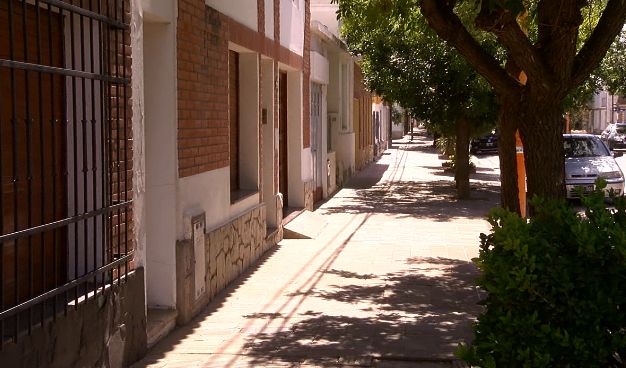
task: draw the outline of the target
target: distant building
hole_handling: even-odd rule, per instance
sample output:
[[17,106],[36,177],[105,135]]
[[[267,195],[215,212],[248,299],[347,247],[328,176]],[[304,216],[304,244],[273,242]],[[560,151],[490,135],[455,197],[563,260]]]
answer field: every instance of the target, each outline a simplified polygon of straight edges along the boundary
[[601,91],[594,95],[588,106],[588,114],[582,118],[582,128],[595,134],[601,133],[609,124],[617,122],[626,122],[626,98],[612,95],[607,91]]

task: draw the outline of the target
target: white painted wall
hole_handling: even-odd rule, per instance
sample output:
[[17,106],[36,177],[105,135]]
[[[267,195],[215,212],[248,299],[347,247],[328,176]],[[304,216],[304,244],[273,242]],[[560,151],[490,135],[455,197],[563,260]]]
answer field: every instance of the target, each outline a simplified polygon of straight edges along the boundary
[[336,13],[338,9],[338,4],[330,4],[330,0],[312,0],[310,5],[311,13],[311,21],[318,21],[323,24],[327,26],[328,30],[334,34],[335,36],[339,37],[339,22]]
[[347,172],[354,174],[355,170],[355,132],[340,132],[337,138],[336,155],[338,171],[339,169],[342,175]]
[[327,58],[317,52],[310,52],[311,66],[311,73],[310,77],[312,81],[325,85],[329,83],[329,62]]
[[176,2],[169,0],[138,0],[141,4],[144,21],[156,22],[163,23],[170,23],[176,20],[177,12]]
[[132,100],[132,109],[133,113],[132,120],[133,142],[133,215],[135,251],[134,259],[138,268],[146,265],[146,261],[145,217],[145,212],[144,201],[145,203],[144,140],[143,135],[144,130],[143,91],[144,87],[143,78],[143,15],[142,0],[131,0],[131,54],[132,58],[131,71],[134,76],[131,81],[132,94],[134,97]]
[[289,49],[299,55],[303,55],[304,41],[304,32],[305,10],[304,0],[281,0],[280,9],[280,41],[281,45]]
[[176,272],[175,255],[176,238],[175,233],[176,217],[177,145],[176,82],[175,37],[174,24],[145,22],[144,27],[144,65],[145,131],[146,198],[145,206],[146,214],[146,250],[147,262],[146,273],[149,278],[147,282],[148,305],[175,307],[176,299],[175,279],[170,276]]
[[177,152],[176,147],[176,131],[177,127],[176,108],[176,54],[175,26],[176,12],[175,3],[167,0],[132,0],[131,28],[133,111],[133,197],[134,232],[136,247],[135,261],[138,267],[145,267],[146,298],[148,306],[157,306],[174,309],[176,304],[175,273]]
[[246,0],[206,0],[206,4],[216,10],[230,17],[236,21],[255,31],[258,31],[258,21],[257,23],[258,11],[256,1]]
[[259,195],[257,194],[247,197],[231,206],[230,199],[230,185],[229,183],[230,169],[227,167],[187,177],[178,179],[177,194],[178,199],[177,208],[177,224],[176,231],[177,239],[184,239],[184,224],[183,219],[185,214],[190,213],[196,213],[204,211],[206,214],[206,231],[209,232],[216,228],[225,224],[254,207],[259,203]]
[[288,198],[289,202],[288,206],[295,207],[304,207],[305,203],[304,188],[304,181],[312,179],[312,169],[310,153],[310,148],[306,154],[303,149],[303,132],[302,127],[303,115],[302,102],[303,98],[302,91],[303,79],[302,72],[298,71],[291,71],[287,73],[287,85],[288,103],[287,112],[288,158]]

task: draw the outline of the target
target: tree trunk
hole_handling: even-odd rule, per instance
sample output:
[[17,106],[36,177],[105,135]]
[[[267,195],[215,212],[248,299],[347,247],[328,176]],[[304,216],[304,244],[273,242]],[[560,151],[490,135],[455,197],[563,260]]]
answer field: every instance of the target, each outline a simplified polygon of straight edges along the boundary
[[539,106],[539,104],[530,104],[536,108],[529,108],[526,115],[528,118],[522,121],[520,130],[524,147],[524,155],[526,164],[527,180],[527,190],[529,199],[536,195],[546,198],[565,198],[565,180],[563,137],[564,125],[563,112],[558,103],[551,106]]
[[522,105],[519,97],[512,96],[507,98],[500,98],[501,107],[498,124],[499,132],[499,147],[501,178],[501,206],[509,210],[520,213],[518,194],[517,171],[515,144],[515,130],[519,129],[524,148],[524,153],[527,189],[527,198],[531,199],[534,195],[539,195],[545,198],[561,198],[565,197],[563,140],[562,136],[564,124],[560,104],[556,103],[547,106],[530,98]]
[[404,133],[405,135],[409,133],[409,120],[410,120],[408,115],[405,111],[405,115],[404,113],[403,118]]
[[517,172],[515,133],[519,123],[520,113],[519,108],[519,100],[514,98],[499,98],[500,106],[500,110],[498,120],[498,147],[500,163],[501,199],[501,206],[510,211],[520,214]]
[[468,120],[464,115],[457,120],[455,125],[456,133],[455,162],[455,178],[457,193],[457,197],[460,199],[466,199],[470,197],[470,183],[469,176],[470,172],[469,159],[469,147],[470,125]]

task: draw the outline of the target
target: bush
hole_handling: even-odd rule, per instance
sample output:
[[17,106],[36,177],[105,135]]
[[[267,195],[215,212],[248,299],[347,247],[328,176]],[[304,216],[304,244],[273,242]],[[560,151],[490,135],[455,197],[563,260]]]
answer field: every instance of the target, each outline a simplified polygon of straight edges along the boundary
[[440,136],[436,141],[436,146],[440,153],[444,155],[449,156],[453,155],[455,151],[456,137]]
[[474,326],[474,341],[469,345],[460,345],[457,355],[471,365],[487,368],[498,367],[623,367],[626,354],[626,216],[624,197],[614,199],[615,210],[605,209],[604,193],[600,190],[581,200],[586,208],[584,215],[578,214],[564,201],[533,199],[534,216],[528,221],[502,209],[493,209],[488,218],[493,230],[487,235],[481,234],[480,257],[474,260],[482,272],[477,284],[487,292],[487,298],[481,302],[486,308]]

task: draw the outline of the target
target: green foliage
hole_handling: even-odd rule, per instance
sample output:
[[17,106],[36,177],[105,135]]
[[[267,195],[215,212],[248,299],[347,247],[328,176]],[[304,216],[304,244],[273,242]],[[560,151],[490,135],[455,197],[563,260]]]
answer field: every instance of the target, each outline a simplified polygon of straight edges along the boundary
[[615,40],[609,49],[600,67],[596,70],[595,74],[602,80],[610,92],[617,95],[626,96],[626,31],[623,30],[619,36]]
[[456,142],[456,138],[453,136],[441,136],[439,137],[438,137],[435,144],[438,151],[442,154],[448,156],[453,156],[455,151]]
[[[339,0],[339,16],[343,22],[341,30],[352,53],[362,56],[360,65],[364,73],[364,79],[369,88],[387,100],[397,102],[409,111],[412,116],[424,122],[430,130],[449,135],[454,134],[454,124],[461,115],[465,115],[478,131],[491,130],[495,125],[497,111],[495,97],[491,87],[469,64],[460,54],[437,36],[430,28],[419,10],[419,0]],[[469,26],[477,10],[468,3],[461,8]],[[495,46],[494,37],[487,37],[483,39],[486,48]]]
[[[442,162],[442,167],[444,168],[444,172],[454,172],[456,168],[456,156],[451,154],[448,158],[450,159],[447,161]],[[475,173],[476,171],[476,167],[475,163],[470,160],[469,163],[469,171]]]
[[[486,308],[474,326],[475,339],[470,345],[461,345],[456,354],[472,366],[487,367],[597,367],[622,366],[626,353],[626,286],[626,203],[623,197],[614,198],[615,209],[605,209],[604,192],[600,190],[581,200],[586,208],[584,215],[576,213],[565,201],[534,199],[532,203],[535,212],[529,221],[502,209],[493,209],[488,218],[493,230],[487,235],[481,234],[480,256],[474,260],[482,272],[477,283],[489,296],[482,302]],[[599,183],[599,190],[605,184]]]

